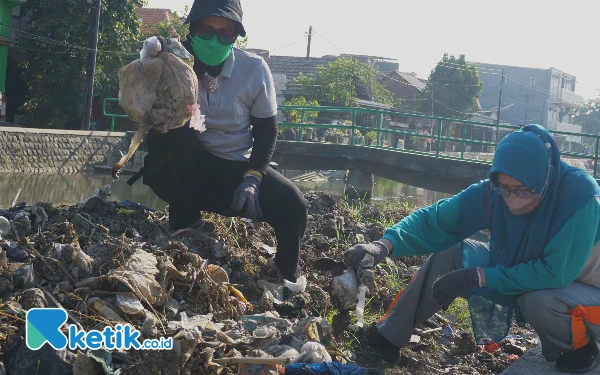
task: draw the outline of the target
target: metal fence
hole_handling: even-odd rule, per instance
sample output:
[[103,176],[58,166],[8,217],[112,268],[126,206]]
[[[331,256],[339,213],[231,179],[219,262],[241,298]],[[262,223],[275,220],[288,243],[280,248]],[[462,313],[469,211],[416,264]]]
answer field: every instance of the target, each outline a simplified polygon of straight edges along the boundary
[[[422,114],[353,107],[308,106],[280,106],[278,115],[279,139],[287,141],[304,142],[342,143],[352,147],[367,147],[439,158],[491,164],[494,150],[498,143],[505,135],[514,130],[515,126],[431,116]],[[560,151],[564,161],[586,170],[597,179],[598,151],[600,147],[600,136],[583,133],[575,133],[549,130],[555,138],[570,136],[581,137],[584,152]],[[111,130],[113,132],[116,118],[126,118],[127,115],[107,112],[107,102],[118,102],[118,98],[105,98],[103,104],[103,115],[111,118]]]

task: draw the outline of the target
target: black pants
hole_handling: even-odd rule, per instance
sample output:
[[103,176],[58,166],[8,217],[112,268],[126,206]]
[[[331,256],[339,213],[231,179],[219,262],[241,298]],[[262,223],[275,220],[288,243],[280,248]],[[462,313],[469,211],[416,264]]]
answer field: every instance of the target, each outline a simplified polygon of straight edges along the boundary
[[[226,160],[213,155],[201,148],[193,131],[186,126],[163,134],[153,131],[148,134],[148,154],[145,159],[144,182],[162,199],[169,203],[169,225],[176,229],[185,228],[201,217],[200,211],[207,211],[230,217],[236,217],[240,214],[231,210],[234,194],[248,168],[248,162]],[[308,218],[306,202],[302,194],[294,184],[270,167],[259,188],[259,200],[263,215],[260,221],[264,221],[273,227],[277,240],[277,252],[274,259],[283,277],[294,282],[299,275],[299,254],[301,242],[306,229]]]

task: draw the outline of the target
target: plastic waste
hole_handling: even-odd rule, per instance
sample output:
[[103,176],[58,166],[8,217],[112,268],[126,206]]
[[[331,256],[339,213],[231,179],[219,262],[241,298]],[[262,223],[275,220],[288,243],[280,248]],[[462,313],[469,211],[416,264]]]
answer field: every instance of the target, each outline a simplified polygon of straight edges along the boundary
[[281,304],[283,299],[283,286],[281,285],[270,283],[264,280],[258,280],[257,285],[263,287],[263,298],[264,298],[271,302]]
[[451,326],[450,325],[446,325],[443,329],[442,331],[442,335],[447,338],[451,340],[452,339],[455,337],[455,334]]
[[276,328],[272,326],[261,326],[259,327],[258,327],[253,331],[252,336],[256,339],[262,339],[271,338],[275,336],[277,332]]
[[[285,366],[285,374],[290,375],[366,375],[370,373],[369,369],[361,368],[351,364],[344,364],[337,362],[324,362],[319,364],[312,364],[296,363]],[[374,371],[371,373],[378,373]]]
[[29,264],[29,265],[21,267],[13,271],[13,277],[15,286],[17,289],[26,288],[30,288],[35,286],[33,275],[33,264]]
[[27,258],[27,253],[23,250],[21,249],[17,243],[9,242],[7,241],[8,248],[7,251],[7,257],[12,260],[14,261],[21,262]]
[[16,230],[19,234],[23,235],[31,232],[32,228],[32,224],[28,213],[24,211],[20,211],[15,214],[11,223],[11,227]]
[[86,353],[78,352],[77,357],[73,365],[73,375],[95,375],[97,374],[112,375],[117,373],[113,371],[112,360],[112,355],[109,351],[103,350],[91,350]]
[[331,362],[332,358],[331,357],[324,346],[319,343],[315,342],[307,342],[302,347],[300,355],[294,358],[293,362],[298,363],[319,364],[323,362]]
[[296,293],[303,293],[305,290],[307,285],[307,281],[305,276],[300,276],[295,283],[288,281],[289,280],[284,280],[284,285],[293,292]]
[[106,301],[104,301],[97,297],[93,297],[87,300],[87,304],[99,314],[104,317],[111,320],[116,321],[120,321],[125,322],[125,320],[117,313],[115,311],[112,307],[110,307]]
[[332,295],[339,309],[344,310],[353,310],[358,302],[357,294],[358,296],[358,279],[356,273],[353,269],[347,269],[342,275],[334,277],[332,284]]
[[149,338],[153,338],[157,336],[157,332],[156,325],[157,321],[155,317],[150,313],[146,313],[146,317],[142,326],[142,332],[143,336]]
[[364,311],[366,300],[366,295],[367,287],[364,285],[360,285],[358,288],[358,292],[357,297],[358,301],[356,306],[357,324],[356,322],[357,327],[363,327],[364,325]]
[[145,310],[144,307],[136,296],[132,293],[118,293],[116,297],[117,305],[123,312],[127,314],[134,315],[141,313]]
[[242,316],[240,320],[241,320],[245,329],[250,332],[253,332],[257,327],[270,324],[274,326],[277,329],[283,334],[291,330],[292,324],[289,320],[275,317],[272,313],[263,313],[265,314],[247,315]]
[[229,278],[227,272],[221,267],[214,264],[210,264],[209,266],[208,264],[207,271],[209,276],[214,282],[218,284],[227,283],[229,282]]
[[9,220],[2,216],[0,216],[0,234],[1,236],[5,236],[9,234],[11,230],[11,226]]
[[92,269],[92,265],[93,259],[86,254],[82,250],[77,243],[71,245],[72,250],[71,259],[74,266],[79,268],[79,269],[84,271],[86,274],[90,274]]
[[114,178],[133,155],[142,141],[145,133],[151,128],[155,128],[163,133],[184,126],[188,120],[193,120],[195,129],[202,132],[204,119],[197,106],[198,96],[198,80],[193,68],[193,57],[185,49],[177,39],[167,39],[160,37],[152,37],[145,40],[139,59],[121,68],[118,74],[119,88],[119,103],[132,122],[141,124],[130,143],[128,152],[113,167]]

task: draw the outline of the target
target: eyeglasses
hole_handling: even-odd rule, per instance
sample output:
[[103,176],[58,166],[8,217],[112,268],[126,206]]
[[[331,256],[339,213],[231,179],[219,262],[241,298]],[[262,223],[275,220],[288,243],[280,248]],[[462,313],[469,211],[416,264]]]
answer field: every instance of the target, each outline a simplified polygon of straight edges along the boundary
[[196,35],[200,38],[204,40],[210,40],[216,35],[219,42],[224,45],[229,45],[234,43],[237,36],[236,31],[229,29],[222,29],[216,30],[212,27],[208,25],[202,24],[196,25]]
[[516,197],[523,199],[530,199],[533,195],[533,193],[528,189],[510,189],[497,186],[493,186],[496,193],[506,198],[508,198],[512,192]]

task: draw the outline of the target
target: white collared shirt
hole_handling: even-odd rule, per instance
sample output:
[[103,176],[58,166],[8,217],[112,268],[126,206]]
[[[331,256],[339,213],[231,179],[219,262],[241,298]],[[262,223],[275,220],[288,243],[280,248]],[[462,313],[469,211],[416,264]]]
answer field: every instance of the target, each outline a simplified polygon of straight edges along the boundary
[[201,91],[198,100],[201,112],[205,117],[206,132],[197,134],[201,144],[206,151],[224,159],[246,161],[253,144],[252,129],[249,117],[266,118],[277,115],[276,93],[271,72],[263,57],[234,48],[232,52],[226,60],[220,74],[217,78],[218,88],[213,92],[209,92],[208,88],[211,77],[206,74],[202,79],[203,85],[199,85]]

